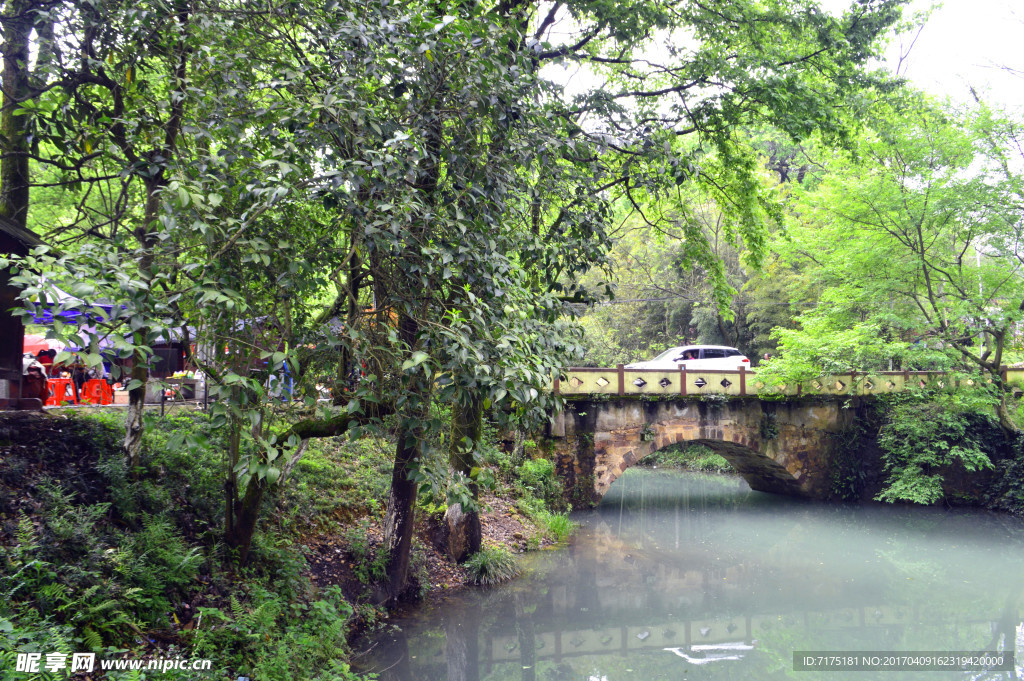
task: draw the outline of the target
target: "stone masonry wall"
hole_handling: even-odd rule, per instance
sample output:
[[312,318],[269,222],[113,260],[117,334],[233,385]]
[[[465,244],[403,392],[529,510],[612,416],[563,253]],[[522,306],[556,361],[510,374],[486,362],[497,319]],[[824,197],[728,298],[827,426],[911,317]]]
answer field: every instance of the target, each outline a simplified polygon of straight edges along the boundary
[[725,457],[755,490],[825,499],[829,493],[829,460],[838,433],[849,426],[854,415],[848,399],[811,398],[783,401],[764,401],[754,398],[711,400],[697,398],[650,401],[627,398],[595,400],[580,400],[569,403],[566,410],[553,419],[549,445],[570,500],[597,502],[625,470],[654,451],[673,444],[685,442],[704,444]]

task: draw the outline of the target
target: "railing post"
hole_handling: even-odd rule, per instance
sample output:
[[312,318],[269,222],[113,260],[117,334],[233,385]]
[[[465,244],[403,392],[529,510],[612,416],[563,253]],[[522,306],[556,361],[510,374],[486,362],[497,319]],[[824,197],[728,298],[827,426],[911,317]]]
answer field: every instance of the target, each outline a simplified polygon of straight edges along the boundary
[[906,390],[909,388],[909,370],[904,370],[903,372],[904,384],[903,389]]
[[618,380],[618,395],[622,397],[625,393],[625,387],[624,364],[617,364]]
[[1008,365],[1001,365],[1000,369],[1000,373],[1002,381],[1004,385],[1008,383]]
[[560,394],[560,376],[556,376],[553,383],[553,394],[556,395]]
[[680,393],[683,397],[687,395],[686,377],[686,372],[685,365],[680,363],[678,365],[679,371],[680,389]]
[[744,365],[739,365],[738,369],[740,376],[740,392],[741,396],[746,396],[746,373]]

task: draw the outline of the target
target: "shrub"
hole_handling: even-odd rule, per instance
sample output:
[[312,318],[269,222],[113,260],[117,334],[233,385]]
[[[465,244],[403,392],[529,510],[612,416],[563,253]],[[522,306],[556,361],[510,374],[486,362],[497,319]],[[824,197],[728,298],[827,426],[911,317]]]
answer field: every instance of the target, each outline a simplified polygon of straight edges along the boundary
[[542,458],[538,459],[526,459],[519,468],[518,475],[521,484],[525,491],[542,500],[552,507],[559,507],[562,503],[562,488],[555,475],[554,464],[549,460]]
[[875,499],[888,502],[903,501],[925,504],[935,503],[943,497],[944,474],[949,467],[959,465],[969,472],[993,467],[986,450],[995,449],[985,436],[986,431],[998,432],[993,416],[982,413],[987,406],[982,391],[975,396],[969,391],[963,390],[959,393],[913,391],[893,397],[887,419],[878,436],[884,467],[889,476],[885,488]]
[[465,565],[472,583],[485,586],[492,586],[512,579],[518,575],[520,571],[518,564],[514,556],[505,547],[486,547],[469,558]]

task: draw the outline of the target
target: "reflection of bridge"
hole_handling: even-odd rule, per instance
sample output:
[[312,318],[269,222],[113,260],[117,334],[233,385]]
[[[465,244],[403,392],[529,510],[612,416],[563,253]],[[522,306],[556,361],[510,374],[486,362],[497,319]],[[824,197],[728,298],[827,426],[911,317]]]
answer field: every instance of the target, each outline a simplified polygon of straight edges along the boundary
[[[494,664],[521,662],[525,665],[541,660],[560,660],[573,657],[616,654],[634,651],[676,649],[692,658],[710,655],[729,647],[737,648],[742,655],[742,647],[754,645],[758,639],[773,629],[784,628],[812,629],[817,632],[886,629],[911,625],[918,621],[916,612],[909,608],[863,606],[827,611],[806,611],[782,615],[776,614],[684,620],[651,623],[644,626],[600,627],[541,632],[534,632],[533,650],[524,652],[536,661],[525,660],[520,638],[516,632],[488,636],[482,641],[481,661],[487,670]],[[989,622],[978,623],[978,629],[988,631]]]
[[[918,387],[972,384],[986,379],[954,377],[941,372],[888,372],[843,374],[770,389],[759,382],[755,374],[740,367],[734,371],[717,370],[691,371],[627,370],[621,365],[613,369],[589,368],[567,370],[552,388],[566,399],[567,408],[552,418],[551,432],[558,469],[570,497],[597,502],[622,472],[654,451],[676,443],[704,444],[725,457],[755,490],[821,498],[830,494],[831,457],[841,433],[851,426],[864,397]],[[1024,369],[1003,368],[1003,379],[1010,383],[1024,383]]]

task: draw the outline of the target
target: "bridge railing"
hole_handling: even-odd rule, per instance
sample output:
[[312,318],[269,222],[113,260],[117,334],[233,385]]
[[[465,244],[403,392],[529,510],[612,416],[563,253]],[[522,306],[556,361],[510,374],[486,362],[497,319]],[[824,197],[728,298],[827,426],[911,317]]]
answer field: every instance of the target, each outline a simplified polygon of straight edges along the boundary
[[[951,382],[972,385],[980,381],[992,382],[990,378],[979,376],[965,378],[961,375],[955,377],[944,372],[910,371],[857,372],[825,376],[796,384],[766,387],[757,377],[757,373],[741,365],[734,370],[680,370],[625,369],[623,365],[612,368],[577,367],[565,370],[553,386],[555,392],[564,395],[673,395],[686,397],[703,395],[752,396],[768,393],[796,396],[805,395],[867,395],[902,391],[908,388],[932,386],[945,387]],[[1024,368],[1012,368],[1002,367],[1003,381],[1013,384],[1024,384]]]

